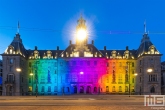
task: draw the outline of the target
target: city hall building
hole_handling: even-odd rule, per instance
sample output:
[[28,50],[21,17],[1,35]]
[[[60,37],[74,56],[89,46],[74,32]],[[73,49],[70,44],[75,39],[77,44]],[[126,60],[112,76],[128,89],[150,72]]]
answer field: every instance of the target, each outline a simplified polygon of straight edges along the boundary
[[70,45],[64,50],[60,50],[58,46],[56,50],[38,50],[37,46],[35,46],[34,50],[26,49],[25,48],[19,33],[17,33],[13,40],[6,50],[2,55],[3,61],[3,78],[2,82],[3,90],[2,95],[56,95],[79,94],[101,94],[105,93],[110,94],[161,94],[161,58],[162,54],[157,50],[150,40],[148,33],[145,32],[142,37],[141,43],[139,44],[139,48],[135,50],[129,50],[128,46],[123,50],[108,50],[105,45],[103,51],[96,48],[93,41],[88,45],[88,37],[86,33],[86,26],[85,21],[81,16],[77,23],[76,31],[77,33],[76,42],[74,45],[70,40]]

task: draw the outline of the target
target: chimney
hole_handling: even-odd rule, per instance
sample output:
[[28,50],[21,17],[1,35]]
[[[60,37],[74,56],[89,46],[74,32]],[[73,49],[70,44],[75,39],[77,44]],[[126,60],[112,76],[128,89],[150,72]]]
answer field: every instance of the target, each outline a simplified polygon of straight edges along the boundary
[[126,46],[126,50],[128,50],[128,46]]
[[57,50],[59,50],[59,46],[57,46]]
[[70,39],[70,44],[71,46],[72,42]]
[[94,40],[92,40],[92,45],[94,45]]
[[106,46],[104,46],[104,50],[106,50]]
[[37,46],[35,46],[35,50],[37,50]]

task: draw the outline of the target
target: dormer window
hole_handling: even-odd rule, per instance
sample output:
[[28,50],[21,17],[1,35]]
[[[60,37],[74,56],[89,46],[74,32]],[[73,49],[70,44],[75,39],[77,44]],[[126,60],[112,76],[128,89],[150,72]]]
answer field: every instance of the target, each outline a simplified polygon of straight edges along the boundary
[[116,51],[112,51],[112,58],[116,58]]
[[12,54],[12,52],[13,52],[11,48],[10,49],[10,54]]
[[47,51],[47,57],[49,60],[52,56],[52,52],[51,51]]
[[150,54],[155,54],[155,47],[153,45],[149,48]]

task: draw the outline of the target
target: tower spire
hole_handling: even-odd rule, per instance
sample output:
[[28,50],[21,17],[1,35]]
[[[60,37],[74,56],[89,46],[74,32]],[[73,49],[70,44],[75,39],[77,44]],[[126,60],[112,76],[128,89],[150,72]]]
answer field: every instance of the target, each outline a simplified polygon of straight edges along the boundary
[[146,34],[147,33],[146,30],[146,19],[144,22],[144,33]]
[[17,29],[17,33],[19,33],[19,27],[20,29],[19,20],[18,22]]

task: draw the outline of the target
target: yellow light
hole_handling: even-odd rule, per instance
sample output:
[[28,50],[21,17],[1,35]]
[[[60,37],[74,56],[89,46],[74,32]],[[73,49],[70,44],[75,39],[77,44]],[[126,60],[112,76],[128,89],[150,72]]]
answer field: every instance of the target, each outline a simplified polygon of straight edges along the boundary
[[147,71],[148,73],[149,71],[149,73],[153,71],[150,67]]
[[139,74],[136,73],[133,75],[137,76]]
[[16,71],[19,72],[22,70],[20,68],[16,68]]
[[77,36],[78,40],[85,40],[86,36],[87,36],[87,34],[86,30],[83,29],[79,29],[77,33]]
[[30,73],[31,77],[33,74],[34,73]]

